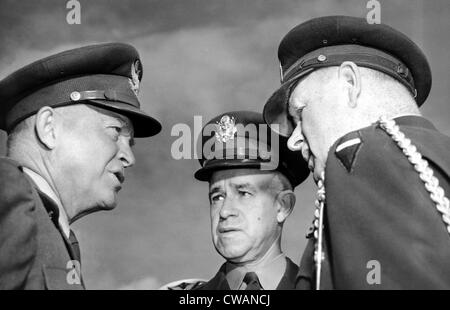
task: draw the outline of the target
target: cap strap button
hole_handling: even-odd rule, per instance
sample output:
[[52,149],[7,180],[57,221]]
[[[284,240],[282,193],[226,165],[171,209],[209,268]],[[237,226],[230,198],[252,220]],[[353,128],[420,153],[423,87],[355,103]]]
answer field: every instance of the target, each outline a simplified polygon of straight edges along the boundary
[[70,94],[70,98],[72,101],[76,101],[80,100],[81,96],[81,94],[79,92],[75,91]]
[[399,64],[397,68],[397,73],[398,73],[403,76],[406,76],[407,74],[406,70],[405,69],[402,65]]
[[327,57],[324,55],[322,54],[318,56],[317,59],[319,62],[323,62],[327,60]]

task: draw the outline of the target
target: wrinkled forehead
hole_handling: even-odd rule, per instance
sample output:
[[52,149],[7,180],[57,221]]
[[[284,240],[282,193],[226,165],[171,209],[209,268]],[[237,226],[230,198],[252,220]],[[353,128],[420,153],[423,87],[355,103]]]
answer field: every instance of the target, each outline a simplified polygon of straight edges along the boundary
[[88,105],[88,107],[96,112],[102,121],[115,121],[119,122],[122,127],[122,130],[126,130],[130,132],[130,134],[134,135],[134,128],[132,123],[128,117],[124,115],[105,109],[98,107]]

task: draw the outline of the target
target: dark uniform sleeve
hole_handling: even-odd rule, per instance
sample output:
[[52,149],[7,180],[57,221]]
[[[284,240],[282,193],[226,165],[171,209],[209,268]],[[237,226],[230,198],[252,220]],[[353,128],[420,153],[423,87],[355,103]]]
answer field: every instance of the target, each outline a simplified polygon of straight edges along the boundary
[[0,289],[19,289],[23,288],[32,265],[36,252],[36,234],[37,228],[33,216],[35,205],[32,194],[32,187],[19,168],[7,160],[1,159],[0,162]]
[[327,257],[331,266],[331,274],[323,275],[331,278],[335,289],[450,289],[450,237],[440,215],[426,190],[418,174],[398,147],[381,129],[373,127],[359,134],[360,142],[338,152],[330,152],[327,164],[325,182],[326,189],[325,230]]

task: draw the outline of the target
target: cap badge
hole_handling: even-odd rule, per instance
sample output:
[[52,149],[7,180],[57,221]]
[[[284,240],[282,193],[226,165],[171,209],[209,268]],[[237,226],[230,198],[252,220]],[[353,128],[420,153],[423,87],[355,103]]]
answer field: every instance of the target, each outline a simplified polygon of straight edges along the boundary
[[235,121],[234,117],[231,117],[227,115],[224,115],[216,124],[217,129],[215,135],[217,140],[222,142],[225,143],[230,140],[234,139],[234,137],[237,131],[237,129],[235,126]]
[[139,92],[139,86],[140,82],[139,80],[139,76],[141,72],[140,66],[140,62],[141,61],[137,60],[132,64],[131,69],[131,77],[129,80],[130,85],[132,90],[135,94],[137,96]]

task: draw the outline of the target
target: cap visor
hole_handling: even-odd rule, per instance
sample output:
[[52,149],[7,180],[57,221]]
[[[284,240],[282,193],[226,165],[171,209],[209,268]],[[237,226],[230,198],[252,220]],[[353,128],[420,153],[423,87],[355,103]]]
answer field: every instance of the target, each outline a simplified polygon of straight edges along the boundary
[[293,130],[293,126],[288,117],[288,99],[287,97],[289,92],[286,86],[282,86],[269,98],[264,107],[263,114],[264,120],[270,127],[273,131],[280,135],[284,137],[289,137]]
[[290,97],[292,88],[295,86],[300,79],[315,69],[310,68],[294,76],[284,83],[281,86],[278,90],[273,93],[266,103],[263,110],[263,117],[265,121],[270,127],[272,130],[281,136],[285,137],[289,137],[292,133],[294,129],[294,125],[290,117],[289,112],[289,97]]
[[195,178],[200,181],[209,181],[212,175],[215,171],[231,169],[251,168],[260,169],[261,167],[261,162],[257,161],[229,160],[225,159],[223,160],[217,160],[216,162],[208,164],[208,165],[196,171],[194,175]]

